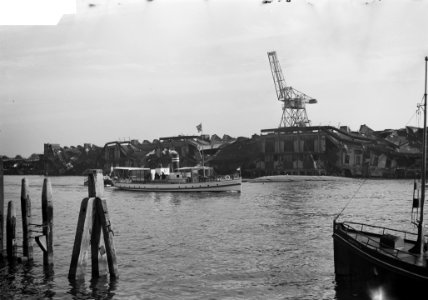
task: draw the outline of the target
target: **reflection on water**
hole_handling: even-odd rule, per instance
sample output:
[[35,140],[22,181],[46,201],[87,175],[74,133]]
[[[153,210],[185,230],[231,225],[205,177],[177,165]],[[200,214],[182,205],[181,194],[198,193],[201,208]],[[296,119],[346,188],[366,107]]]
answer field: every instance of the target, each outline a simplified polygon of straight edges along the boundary
[[[87,196],[87,187],[83,187],[83,177],[52,177],[54,209],[54,273],[44,273],[41,250],[35,247],[34,264],[10,266],[4,263],[0,269],[0,287],[4,298],[91,299],[332,299],[365,299],[353,286],[344,285],[334,279],[332,225],[334,216],[353,198],[342,217],[371,223],[380,219],[384,225],[408,230],[412,181],[367,181],[355,197],[353,193],[359,189],[362,180],[344,180],[315,182],[243,183],[242,193],[148,193],[119,191],[106,187],[105,194],[113,230],[120,278],[113,282],[108,277],[78,282],[67,279],[81,200]],[[43,176],[29,176],[34,223],[41,222],[40,201]],[[16,201],[15,207],[20,208],[20,176],[5,176],[5,199]],[[20,215],[17,211],[17,224],[20,224]]]
[[0,269],[1,275],[1,290],[1,299],[18,299],[22,297],[35,299],[40,298],[51,298],[55,296],[55,292],[54,290],[55,286],[52,273],[44,274],[42,266],[30,263],[24,263],[24,264],[15,262],[7,263],[3,262]]
[[336,279],[336,284],[335,288],[336,292],[336,298],[339,300],[357,300],[355,299],[362,300],[375,300],[370,297],[370,290],[364,281],[357,280],[353,278],[337,276]]
[[114,299],[116,287],[117,287],[117,279],[111,279],[107,276],[102,276],[99,278],[89,280],[89,286],[87,281],[70,280],[69,283],[70,288],[68,292],[71,295],[76,299]]
[[388,275],[385,277],[380,274],[374,273],[372,277],[368,278],[360,275],[338,276],[336,278],[336,298],[340,300],[356,299],[369,300],[396,300],[419,299],[424,299],[426,298],[420,295],[426,290],[426,286],[417,287],[413,286],[411,289],[410,284],[403,282],[398,286],[390,281]]
[[[364,300],[399,300],[400,298],[396,295],[392,294],[390,290],[391,287],[384,285],[379,282],[373,281],[369,283],[363,278],[360,279],[352,278],[346,276],[340,277],[340,276],[336,278],[336,298],[339,300],[349,300],[353,299]],[[410,299],[406,297],[402,299]]]

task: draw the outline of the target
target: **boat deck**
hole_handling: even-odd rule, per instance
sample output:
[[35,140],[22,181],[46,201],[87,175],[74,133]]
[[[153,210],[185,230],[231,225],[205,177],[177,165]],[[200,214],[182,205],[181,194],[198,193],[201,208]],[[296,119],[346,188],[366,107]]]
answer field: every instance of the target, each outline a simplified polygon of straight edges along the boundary
[[355,240],[362,244],[367,246],[377,251],[397,258],[410,264],[421,266],[427,266],[426,261],[427,257],[426,255],[422,256],[426,258],[421,259],[421,257],[408,251],[416,244],[413,242],[411,243],[407,241],[404,241],[404,246],[399,248],[390,248],[382,247],[380,241],[380,237],[375,236],[367,234],[361,232],[349,233],[348,231],[348,235],[352,236]]
[[[403,231],[399,231],[381,227],[372,226],[356,223],[343,223],[343,232],[351,239],[359,243],[364,246],[374,250],[378,252],[400,260],[401,261],[417,266],[426,267],[428,256],[426,252],[423,256],[410,252],[410,249],[414,247],[416,243],[416,236],[415,234]],[[401,242],[396,246],[386,246],[381,243],[381,239],[386,235],[399,239]],[[355,229],[357,226],[353,225],[362,225],[361,230]],[[365,231],[369,228],[373,230]],[[377,231],[376,233],[372,231]]]

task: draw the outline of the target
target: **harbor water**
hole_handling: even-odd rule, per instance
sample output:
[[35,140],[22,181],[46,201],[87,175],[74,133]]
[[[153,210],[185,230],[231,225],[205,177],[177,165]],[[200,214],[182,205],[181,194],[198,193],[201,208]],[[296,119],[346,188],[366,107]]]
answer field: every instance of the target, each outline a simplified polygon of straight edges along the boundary
[[[242,193],[149,193],[120,191],[113,188],[104,188],[112,226],[120,276],[115,280],[103,277],[91,281],[89,266],[86,280],[82,282],[69,282],[68,273],[81,201],[87,196],[87,188],[83,184],[84,177],[51,177],[54,209],[54,274],[44,274],[41,250],[34,244],[34,264],[1,265],[0,274],[1,299],[314,299],[361,299],[359,292],[336,283],[334,273],[332,229],[334,217],[346,206],[341,218],[412,230],[410,222],[413,182],[409,180],[372,180],[339,178],[321,181],[269,182],[243,182]],[[21,176],[4,176],[5,206],[10,199],[16,202],[18,238],[21,224],[20,207]],[[28,176],[34,223],[41,223],[41,192],[44,176]]]

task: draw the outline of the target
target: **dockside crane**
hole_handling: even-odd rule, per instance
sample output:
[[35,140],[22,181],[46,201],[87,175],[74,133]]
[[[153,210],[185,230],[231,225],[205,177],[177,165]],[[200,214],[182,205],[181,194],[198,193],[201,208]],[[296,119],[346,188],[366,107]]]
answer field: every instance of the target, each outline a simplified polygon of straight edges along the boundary
[[303,93],[298,91],[290,86],[286,86],[281,67],[277,58],[276,51],[267,52],[269,60],[278,100],[283,102],[282,109],[283,111],[279,127],[303,127],[310,126],[310,122],[308,119],[306,111],[306,104],[313,104],[317,103],[317,100]]

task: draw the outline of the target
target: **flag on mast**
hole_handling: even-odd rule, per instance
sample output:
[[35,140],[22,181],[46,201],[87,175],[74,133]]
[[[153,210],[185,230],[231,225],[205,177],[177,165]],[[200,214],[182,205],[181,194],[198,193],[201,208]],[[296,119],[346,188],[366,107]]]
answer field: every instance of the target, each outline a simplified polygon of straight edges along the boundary
[[196,126],[198,133],[201,132],[202,132],[202,123],[200,123],[200,124]]

